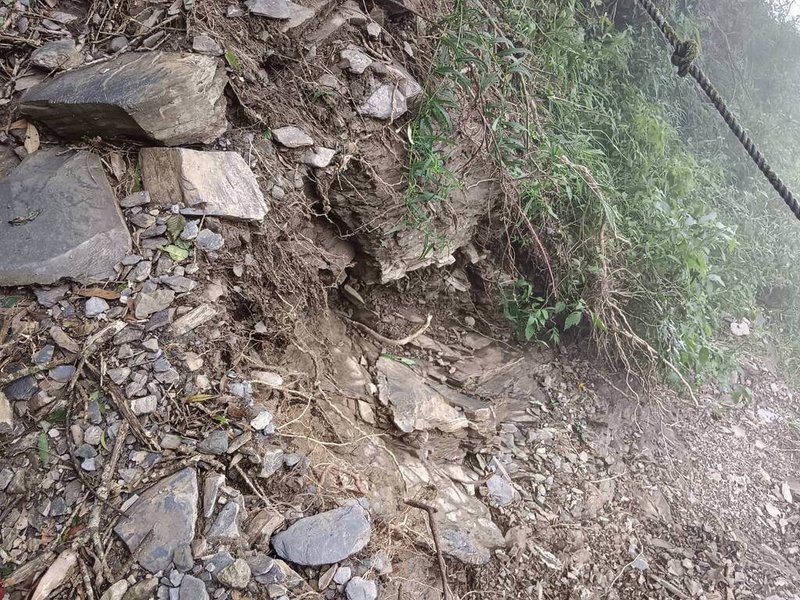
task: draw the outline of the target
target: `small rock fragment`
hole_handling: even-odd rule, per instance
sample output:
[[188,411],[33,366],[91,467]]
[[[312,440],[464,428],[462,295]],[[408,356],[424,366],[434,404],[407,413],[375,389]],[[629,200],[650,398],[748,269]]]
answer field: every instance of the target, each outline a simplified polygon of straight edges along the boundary
[[223,236],[208,229],[203,229],[198,234],[195,241],[197,248],[208,252],[220,250],[224,244],[224,240]]
[[347,583],[346,590],[346,595],[348,600],[376,600],[378,595],[377,588],[375,581],[363,579],[362,577],[354,577]]
[[358,112],[363,115],[372,117],[383,120],[392,120],[397,118],[407,111],[407,107],[406,98],[396,85],[387,83],[380,86],[358,108]]
[[78,66],[83,62],[83,58],[80,52],[76,48],[75,41],[71,38],[47,42],[33,52],[30,57],[32,63],[37,66],[50,70],[55,69],[69,69]]
[[160,289],[149,293],[140,292],[136,298],[135,315],[137,319],[144,319],[155,313],[165,309],[171,305],[175,296],[175,291]]
[[114,529],[143,567],[153,573],[167,568],[173,560],[173,553],[180,546],[188,544],[194,539],[198,497],[197,477],[194,469],[188,468],[162,480],[144,492],[134,505],[126,511],[128,518],[119,521]]
[[351,578],[351,567],[342,566],[337,569],[332,580],[338,584],[343,585],[347,583]]
[[131,402],[131,409],[135,415],[142,415],[149,414],[156,411],[158,406],[158,398],[154,395],[149,395],[138,398],[134,398]]
[[129,588],[129,584],[127,580],[123,579],[110,586],[103,594],[100,600],[121,600]]
[[291,16],[287,0],[249,0],[245,3],[252,15],[262,16],[273,19],[289,19]]
[[340,56],[351,72],[355,74],[363,74],[373,61],[371,58],[354,46],[351,46],[341,51]]
[[251,577],[251,571],[249,565],[245,560],[240,558],[235,560],[232,564],[226,567],[220,571],[217,578],[224,586],[236,589],[243,589],[247,587]]
[[221,455],[227,452],[229,440],[227,431],[217,430],[211,432],[208,436],[198,443],[197,448],[199,452],[216,455]]
[[213,56],[221,56],[223,53],[222,49],[218,43],[214,39],[209,36],[204,34],[194,36],[192,46],[193,51],[202,54]]
[[174,335],[179,336],[185,335],[196,328],[202,325],[214,317],[217,313],[216,309],[212,306],[208,304],[203,304],[193,309],[175,321],[172,325],[171,330]]
[[237,520],[240,511],[240,507],[238,503],[230,500],[219,513],[207,535],[209,541],[226,540],[231,540],[238,539],[240,536]]
[[90,297],[85,304],[85,313],[87,317],[96,317],[105,313],[110,308],[108,304],[104,299],[97,297]]
[[315,146],[304,153],[300,162],[316,168],[325,168],[330,165],[331,162],[336,153],[335,150],[319,146]]
[[315,143],[313,139],[301,129],[295,126],[291,125],[272,130],[273,138],[282,145],[288,148],[297,148],[305,146],[311,146]]
[[180,590],[179,600],[209,600],[209,596],[205,584],[202,580],[190,575],[185,575],[181,583]]

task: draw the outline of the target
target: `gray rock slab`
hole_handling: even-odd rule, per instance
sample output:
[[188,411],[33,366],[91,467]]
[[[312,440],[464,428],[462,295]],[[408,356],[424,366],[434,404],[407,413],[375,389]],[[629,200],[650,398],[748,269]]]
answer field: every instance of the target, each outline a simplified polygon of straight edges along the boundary
[[148,191],[153,202],[163,205],[182,204],[187,207],[180,212],[187,215],[208,215],[247,220],[262,220],[269,210],[255,176],[241,155],[235,152],[211,151],[200,151],[181,148],[145,148],[140,152],[143,186]]
[[221,510],[209,531],[206,537],[211,541],[239,539],[240,535],[237,520],[240,511],[240,507],[238,503],[230,500]]
[[417,430],[437,429],[446,432],[451,432],[468,427],[468,422],[462,412],[448,403],[446,398],[434,388],[421,376],[408,367],[399,362],[386,357],[380,357],[376,364],[380,400],[391,407],[394,423],[399,429],[407,433]]
[[331,162],[336,153],[336,150],[323,147],[315,147],[306,151],[301,158],[301,162],[310,166],[317,168],[324,168],[330,165]]
[[297,126],[289,125],[272,130],[272,134],[275,141],[288,148],[296,148],[314,145],[314,140],[310,136]]
[[124,54],[112,60],[63,73],[27,90],[21,101],[20,112],[43,122],[61,136],[69,138],[96,136],[107,138],[135,138],[171,145],[212,142],[226,130],[224,87],[228,81],[219,59],[198,54],[148,52]]
[[121,519],[114,531],[126,544],[141,566],[153,573],[167,568],[172,561],[175,550],[180,546],[191,543],[194,537],[198,511],[197,506],[199,497],[196,471],[188,468],[160,481],[144,492],[136,503],[126,511],[127,519]]
[[486,482],[486,486],[491,500],[496,504],[501,507],[507,506],[513,502],[515,498],[515,491],[512,485],[501,474],[493,474]]
[[262,16],[273,19],[289,19],[291,16],[288,0],[249,0],[245,3],[250,13],[258,16]]
[[353,577],[347,584],[345,591],[348,600],[376,600],[378,595],[377,585],[376,585],[375,581],[365,579],[361,577]]
[[202,580],[187,574],[181,582],[179,600],[208,600],[209,596],[205,584]]
[[217,577],[219,582],[228,587],[236,589],[245,589],[251,578],[251,571],[247,562],[240,558],[235,560],[232,564],[226,567],[220,571]]
[[387,83],[378,87],[357,109],[360,114],[383,120],[389,120],[396,119],[407,111],[407,104],[405,96],[400,89],[396,85]]
[[0,286],[25,285],[35,283],[49,284],[65,277],[85,282],[102,280],[114,276],[114,266],[130,253],[131,239],[99,157],[91,152],[53,149],[38,151],[30,155],[6,178],[0,181]]
[[358,552],[367,545],[371,536],[371,525],[366,511],[358,503],[300,519],[284,531],[273,537],[273,547],[280,557],[292,563],[307,566],[316,566],[336,563]]
[[35,65],[47,69],[69,69],[78,66],[83,63],[83,58],[80,52],[76,48],[75,41],[70,38],[47,42],[35,50],[31,55],[31,62]]
[[222,49],[218,43],[211,37],[205,34],[200,34],[193,37],[192,46],[193,51],[202,54],[213,56],[221,56],[223,53]]

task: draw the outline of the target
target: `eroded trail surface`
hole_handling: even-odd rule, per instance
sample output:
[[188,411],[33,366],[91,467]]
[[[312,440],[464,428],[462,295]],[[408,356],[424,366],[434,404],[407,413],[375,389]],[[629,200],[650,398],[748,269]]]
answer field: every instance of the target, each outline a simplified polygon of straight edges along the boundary
[[142,600],[346,598],[354,600],[466,598],[799,598],[800,416],[796,397],[764,361],[742,363],[731,390],[698,390],[696,402],[660,388],[642,390],[599,368],[576,340],[557,351],[518,344],[498,310],[497,283],[512,280],[499,256],[472,243],[498,191],[474,115],[464,109],[448,167],[464,182],[430,218],[438,239],[407,221],[407,124],[421,95],[430,57],[429,21],[437,10],[420,3],[269,0],[110,4],[50,1],[3,6],[3,27],[20,42],[2,46],[9,79],[2,89],[5,128],[0,140],[0,598]]

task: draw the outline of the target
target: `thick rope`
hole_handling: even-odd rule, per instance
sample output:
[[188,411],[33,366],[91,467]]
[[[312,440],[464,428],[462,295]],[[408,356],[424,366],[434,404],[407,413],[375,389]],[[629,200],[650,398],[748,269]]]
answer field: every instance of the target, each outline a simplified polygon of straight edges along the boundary
[[736,118],[729,109],[719,93],[702,71],[694,62],[699,53],[699,47],[696,41],[690,40],[681,40],[674,28],[667,21],[655,5],[652,0],[637,0],[660,30],[673,49],[671,61],[678,69],[678,74],[682,76],[691,75],[696,81],[722,117],[729,128],[741,143],[755,163],[795,216],[800,220],[800,204],[781,179],[768,164],[766,160],[753,141],[741,126]]

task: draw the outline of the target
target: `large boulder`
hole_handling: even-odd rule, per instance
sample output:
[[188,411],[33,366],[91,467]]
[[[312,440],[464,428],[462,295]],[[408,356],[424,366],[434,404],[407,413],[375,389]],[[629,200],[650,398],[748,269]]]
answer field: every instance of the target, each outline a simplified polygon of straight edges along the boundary
[[114,277],[114,266],[131,251],[131,239],[119,208],[98,156],[90,152],[61,149],[39,151],[29,156],[4,179],[0,181],[0,286],[53,283],[62,278],[70,278],[85,282]]
[[243,158],[237,152],[199,151],[181,148],[145,148],[140,153],[143,185],[155,203],[164,204],[182,203],[185,207],[184,214],[217,216],[250,220],[262,220],[267,212],[267,206],[255,176]]
[[20,106],[21,112],[43,122],[61,136],[71,138],[90,136],[136,138],[168,145],[175,145],[212,142],[226,130],[224,88],[228,79],[218,58],[196,54],[150,52],[125,54],[113,60],[66,72],[31,88],[23,96]]

